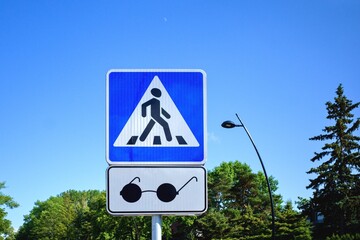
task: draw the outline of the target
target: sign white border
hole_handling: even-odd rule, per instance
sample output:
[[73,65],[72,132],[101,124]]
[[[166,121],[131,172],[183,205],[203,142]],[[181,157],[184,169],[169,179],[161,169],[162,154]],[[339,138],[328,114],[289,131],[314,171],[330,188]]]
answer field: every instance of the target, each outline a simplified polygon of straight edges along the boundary
[[[158,166],[182,166],[187,165],[189,166],[204,165],[207,159],[207,75],[205,71],[201,69],[110,69],[106,75],[106,138],[105,142],[106,152],[106,160],[109,165],[128,166],[144,165],[151,166],[155,165]],[[202,73],[203,77],[203,120],[204,118],[203,127],[203,137],[204,135],[203,143],[204,159],[201,161],[160,161],[162,162],[148,161],[145,162],[141,161],[111,161],[109,158],[109,75],[114,72],[198,72]]]

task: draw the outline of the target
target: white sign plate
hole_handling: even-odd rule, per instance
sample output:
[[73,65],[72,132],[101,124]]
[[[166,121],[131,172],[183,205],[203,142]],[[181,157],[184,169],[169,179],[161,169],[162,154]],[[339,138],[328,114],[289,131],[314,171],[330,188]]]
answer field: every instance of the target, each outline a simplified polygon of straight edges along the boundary
[[107,210],[112,215],[196,215],[204,213],[207,209],[207,178],[206,169],[202,167],[162,167],[158,166],[148,167],[110,166],[107,170]]

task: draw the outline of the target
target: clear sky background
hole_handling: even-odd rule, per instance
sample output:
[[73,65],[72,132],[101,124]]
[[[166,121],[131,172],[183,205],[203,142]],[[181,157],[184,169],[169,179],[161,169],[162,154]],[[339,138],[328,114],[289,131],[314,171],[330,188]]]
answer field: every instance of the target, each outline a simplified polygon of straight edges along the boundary
[[[140,0],[118,1],[64,1],[44,0],[34,1],[0,0],[0,181],[5,181],[7,188],[1,191],[12,196],[21,206],[10,211],[8,216],[16,229],[23,224],[23,215],[28,214],[37,200],[45,200],[70,189],[80,190],[105,189],[105,172],[107,165],[105,158],[105,75],[110,68],[149,68],[167,69],[200,68],[208,73],[208,152],[207,169],[212,169],[224,161],[238,160],[249,164],[254,171],[261,171],[261,166],[253,148],[243,129],[223,129],[220,125],[225,120],[237,120],[234,113],[238,113],[250,132],[260,152],[268,173],[279,181],[278,193],[286,200],[296,201],[298,196],[310,197],[312,192],[306,189],[310,176],[305,172],[315,165],[310,161],[314,151],[320,151],[323,143],[308,141],[309,137],[320,134],[323,128],[334,123],[326,119],[325,101],[333,100],[337,86],[342,83],[347,97],[355,103],[360,100],[360,0],[278,1],[237,0],[229,1],[176,1]],[[360,112],[358,108],[354,113],[360,118]]]

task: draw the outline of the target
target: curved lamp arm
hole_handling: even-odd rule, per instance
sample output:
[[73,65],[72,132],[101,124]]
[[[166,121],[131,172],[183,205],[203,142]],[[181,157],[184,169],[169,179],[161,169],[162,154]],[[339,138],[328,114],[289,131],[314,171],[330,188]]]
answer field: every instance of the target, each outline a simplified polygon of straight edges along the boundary
[[275,214],[273,200],[272,193],[266,170],[263,162],[259,152],[249,132],[246,127],[241,120],[237,113],[236,112],[236,117],[237,117],[240,123],[240,125],[235,124],[231,121],[226,121],[222,123],[222,127],[227,128],[242,127],[245,131],[251,142],[256,152],[261,164],[264,174],[266,179],[267,185],[270,201],[271,206],[272,224],[272,239],[275,239]]

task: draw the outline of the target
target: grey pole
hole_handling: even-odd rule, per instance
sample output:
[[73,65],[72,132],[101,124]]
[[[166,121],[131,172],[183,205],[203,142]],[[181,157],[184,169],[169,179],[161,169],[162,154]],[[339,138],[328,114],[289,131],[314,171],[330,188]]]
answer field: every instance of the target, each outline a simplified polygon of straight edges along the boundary
[[275,239],[275,215],[274,206],[271,188],[268,178],[267,173],[265,169],[265,167],[259,152],[250,134],[245,126],[241,120],[237,113],[236,112],[236,117],[237,117],[240,123],[240,126],[243,127],[243,128],[248,136],[256,152],[261,164],[265,177],[267,184],[268,191],[270,199],[271,208],[272,222],[272,239]]
[[162,235],[161,230],[161,226],[162,222],[161,215],[153,215],[152,218],[152,240],[161,240]]

